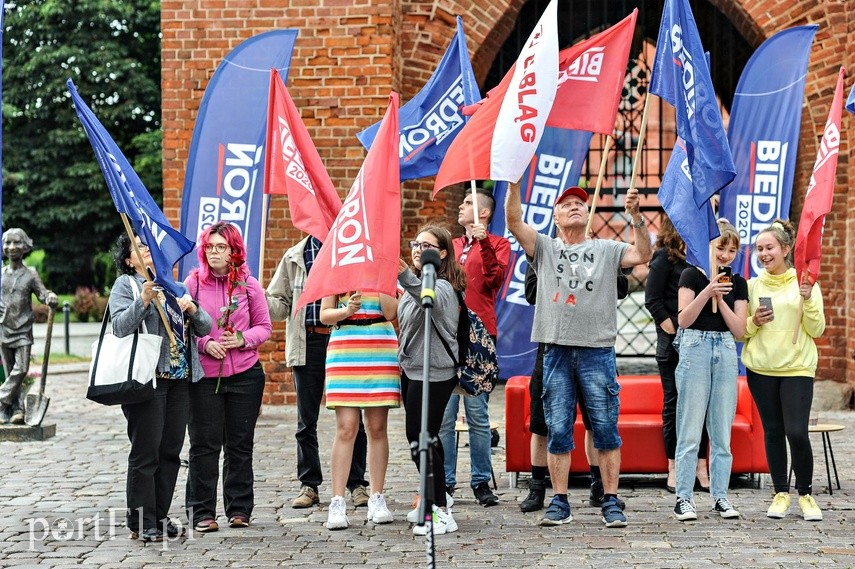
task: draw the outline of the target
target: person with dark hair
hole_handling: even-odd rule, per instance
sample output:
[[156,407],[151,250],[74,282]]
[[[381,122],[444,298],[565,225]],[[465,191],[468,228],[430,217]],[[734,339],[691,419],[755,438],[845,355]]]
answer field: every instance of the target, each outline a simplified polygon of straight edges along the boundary
[[185,281],[187,288],[204,309],[220,316],[210,334],[199,337],[197,342],[205,377],[190,387],[189,464],[186,493],[186,508],[197,532],[210,532],[219,530],[216,511],[220,453],[223,452],[223,498],[225,513],[232,528],[248,527],[254,506],[253,446],[256,422],[260,412],[266,376],[259,360],[258,348],[271,336],[272,327],[264,291],[247,267],[245,245],[237,227],[231,223],[217,222],[206,229],[199,237],[198,250],[199,266],[190,273]]
[[[467,306],[481,318],[487,331],[496,343],[498,338],[495,304],[496,297],[504,282],[510,259],[510,242],[506,238],[488,233],[486,229],[493,215],[495,201],[489,190],[477,189],[477,216],[474,209],[472,194],[468,193],[459,207],[458,222],[465,230],[464,235],[454,240],[455,257],[466,273],[467,283],[465,299]],[[468,431],[471,470],[470,485],[479,504],[485,507],[497,505],[499,500],[489,487],[492,474],[491,433],[488,408],[489,393],[462,397],[456,393],[451,395],[443,420],[440,433],[445,453],[445,483],[448,493],[452,495],[456,484],[457,451],[455,426],[458,412],[462,400]]]
[[548,465],[555,494],[540,523],[549,526],[568,523],[573,520],[567,494],[571,450],[575,447],[573,432],[578,398],[577,391],[581,390],[591,424],[595,446],[598,450],[604,493],[601,509],[603,523],[608,527],[625,527],[627,522],[617,494],[619,477],[621,440],[617,427],[620,385],[616,382],[615,343],[617,332],[617,277],[621,269],[648,262],[652,253],[649,233],[639,209],[638,191],[632,187],[625,196],[625,210],[634,230],[634,245],[609,239],[592,239],[587,236],[588,208],[586,191],[578,186],[569,187],[558,195],[553,208],[553,217],[558,234],[555,238],[539,233],[535,227],[524,222],[519,184],[510,184],[505,209],[508,229],[528,256],[538,277],[537,301],[531,341],[545,343],[543,385],[544,413],[548,429],[547,441]]
[[32,330],[34,320],[31,297],[35,294],[39,301],[55,310],[58,303],[57,296],[45,287],[36,270],[25,265],[23,258],[33,250],[33,242],[21,228],[10,228],[2,234],[2,254],[9,259],[9,263],[2,268],[2,302],[0,302],[0,345],[6,380],[0,387],[0,423],[24,424],[23,383],[29,370],[30,359],[33,336]]
[[[676,416],[678,395],[675,374],[680,355],[673,344],[679,326],[677,320],[677,301],[680,276],[689,265],[686,261],[686,246],[670,219],[664,213],[655,244],[655,249],[649,267],[645,290],[645,305],[656,325],[657,339],[656,358],[663,390],[663,436],[668,468],[666,488],[669,493],[676,493],[675,456],[677,441]],[[707,469],[707,452],[709,440],[704,426],[699,446],[696,476],[702,489],[709,490],[709,481]]]
[[[411,445],[418,443],[421,429],[423,381],[427,379],[430,383],[427,424],[429,437],[437,437],[448,401],[458,381],[454,361],[442,346],[441,335],[453,354],[458,353],[457,332],[460,310],[457,293],[466,289],[466,274],[456,261],[451,234],[444,228],[429,224],[420,230],[411,244],[412,271],[404,260],[400,260],[398,281],[405,293],[398,302],[399,340],[398,358],[401,368],[401,387],[405,410],[406,437]],[[458,526],[452,515],[451,505],[447,500],[444,481],[444,446],[438,437],[430,460],[433,477],[433,504],[425,504],[426,511],[432,511],[434,534],[457,532]],[[432,324],[426,326],[424,309],[420,300],[422,267],[421,256],[428,249],[436,250],[440,258],[440,266],[436,273],[435,300],[431,313]],[[423,369],[425,341],[429,333],[431,338],[429,369]],[[412,532],[417,535],[425,535],[427,525],[415,525]],[[418,522],[418,507],[407,515],[407,520],[412,523]],[[419,468],[419,456],[413,455],[414,462]]]
[[[109,302],[113,333],[118,337],[130,336],[145,323],[147,333],[162,336],[161,352],[157,367],[156,389],[154,397],[146,402],[121,406],[127,421],[127,431],[131,446],[128,458],[127,491],[127,526],[131,532],[131,538],[151,542],[161,541],[165,535],[172,538],[183,534],[183,528],[167,517],[177,479],[188,416],[189,384],[202,378],[203,372],[198,356],[195,338],[210,333],[212,322],[209,313],[192,300],[189,294],[176,298],[147,279],[147,271],[154,271],[149,248],[135,235],[136,252],[128,235],[123,233],[117,240],[113,254],[118,276],[112,287]],[[156,306],[161,306],[172,331],[171,338]]]
[[747,370],[748,386],[757,405],[765,433],[765,448],[775,494],[767,513],[770,518],[784,518],[790,507],[787,448],[788,443],[802,517],[808,521],[822,521],[822,512],[812,495],[813,456],[809,433],[809,420],[818,355],[815,339],[823,334],[826,324],[822,294],[819,285],[799,280],[791,261],[796,231],[789,221],[776,220],[758,234],[755,241],[755,253],[763,270],[747,283],[750,297],[742,360]]

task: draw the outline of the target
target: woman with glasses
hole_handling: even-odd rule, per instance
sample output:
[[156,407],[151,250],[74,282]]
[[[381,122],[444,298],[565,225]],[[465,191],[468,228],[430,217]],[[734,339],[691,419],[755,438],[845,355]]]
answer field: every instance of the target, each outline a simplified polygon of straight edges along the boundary
[[190,293],[204,309],[218,317],[211,333],[196,340],[205,377],[190,385],[189,450],[189,469],[186,491],[187,515],[198,532],[218,531],[216,507],[220,452],[223,451],[223,503],[230,528],[248,527],[254,506],[253,473],[252,460],[255,425],[260,412],[265,378],[257,349],[270,337],[272,328],[264,291],[247,267],[245,246],[237,226],[219,221],[200,234],[198,250],[199,264],[184,281]]
[[[145,277],[153,267],[150,250],[135,236],[137,254],[128,235],[123,234],[117,239],[113,255],[118,277],[112,287],[109,302],[113,331],[119,337],[131,335],[144,324],[149,334],[157,334],[163,338],[157,369],[157,385],[154,397],[150,401],[122,406],[131,445],[129,454],[126,489],[127,499],[127,524],[131,538],[149,542],[161,542],[165,535],[173,539],[182,534],[184,529],[167,517],[172,500],[180,465],[180,453],[184,442],[188,413],[188,384],[199,380],[203,374],[196,348],[195,338],[209,333],[212,326],[211,317],[187,295],[177,298]],[[174,345],[160,316],[157,305],[164,309],[173,332]]]
[[386,504],[383,492],[389,452],[387,431],[388,409],[400,406],[400,385],[397,356],[398,341],[391,321],[396,317],[397,299],[386,294],[353,292],[322,298],[320,310],[321,323],[334,326],[331,332],[326,357],[325,369],[326,373],[325,387],[326,407],[335,411],[336,430],[331,459],[333,497],[329,507],[326,527],[331,530],[348,528],[349,522],[343,496],[351,466],[354,444],[360,425],[360,415],[364,413],[364,423],[367,436],[370,495],[368,505],[367,520],[375,524],[391,523],[394,519]]
[[[444,451],[438,436],[446,406],[457,383],[455,363],[442,346],[440,335],[453,353],[458,353],[457,332],[460,309],[457,294],[466,288],[466,274],[455,259],[451,233],[441,227],[430,225],[423,228],[411,244],[412,271],[404,260],[400,261],[398,281],[405,293],[398,303],[399,337],[398,357],[402,373],[401,385],[406,415],[406,435],[410,445],[418,443],[421,426],[423,382],[426,377],[430,383],[427,424],[429,436],[437,442],[430,459],[433,476],[433,504],[425,504],[431,507],[434,534],[452,533],[458,529],[446,497],[444,467]],[[426,327],[424,310],[420,299],[422,266],[421,255],[428,249],[436,249],[440,258],[440,265],[436,275],[435,298],[431,312],[431,323]],[[423,369],[426,334],[431,334],[431,349],[428,370]],[[425,535],[426,526],[415,525],[412,532],[417,535]],[[408,522],[419,522],[417,509],[407,516]],[[419,468],[419,457],[414,455],[415,464]]]

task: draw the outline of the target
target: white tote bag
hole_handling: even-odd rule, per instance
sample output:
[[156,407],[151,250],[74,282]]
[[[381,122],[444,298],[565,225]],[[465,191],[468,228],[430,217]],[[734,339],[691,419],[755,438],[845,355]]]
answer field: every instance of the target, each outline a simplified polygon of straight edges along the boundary
[[[152,398],[156,388],[156,368],[159,360],[162,337],[155,334],[148,334],[145,323],[132,335],[120,338],[113,335],[111,325],[108,333],[107,328],[110,313],[109,306],[105,312],[99,337],[92,345],[92,359],[90,365],[87,399],[106,405],[131,404],[144,402]],[[132,286],[135,300],[139,294],[136,281],[132,280]]]

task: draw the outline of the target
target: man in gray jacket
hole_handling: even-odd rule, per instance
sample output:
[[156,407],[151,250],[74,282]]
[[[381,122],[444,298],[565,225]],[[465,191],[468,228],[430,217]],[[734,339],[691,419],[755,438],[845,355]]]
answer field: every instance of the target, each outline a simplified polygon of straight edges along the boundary
[[[318,489],[323,480],[319,452],[317,426],[321,402],[324,394],[326,353],[331,329],[320,321],[320,300],[310,303],[293,315],[292,309],[299,301],[307,276],[322,245],[317,238],[308,236],[286,251],[266,291],[271,320],[286,321],[285,364],[292,368],[297,401],[297,474],[301,484],[300,494],[292,501],[292,508],[308,508],[320,503]],[[369,495],[365,478],[367,447],[367,439],[361,420],[354,447],[353,457],[347,485],[355,507],[367,506]]]

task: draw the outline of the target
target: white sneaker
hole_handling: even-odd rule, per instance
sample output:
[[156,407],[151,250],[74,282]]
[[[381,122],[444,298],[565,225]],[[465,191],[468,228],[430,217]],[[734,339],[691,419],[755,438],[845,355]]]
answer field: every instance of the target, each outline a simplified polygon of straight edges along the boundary
[[[406,518],[409,523],[417,523],[420,521],[419,516],[419,505],[420,497],[416,496],[415,508],[407,514]],[[448,508],[452,507],[454,502],[453,498],[450,494],[446,493],[446,504]]]
[[389,511],[385,501],[384,495],[380,493],[375,493],[369,497],[368,506],[367,520],[377,524],[384,524],[393,522],[393,514]]
[[[450,507],[446,511],[434,505],[432,514],[433,532],[434,535],[440,535],[454,532],[458,530],[458,526],[452,515]],[[428,525],[415,525],[413,528],[413,534],[419,536],[427,535]]]
[[325,525],[329,530],[344,529],[349,526],[349,521],[346,515],[346,504],[342,496],[334,496],[331,501],[328,510],[328,519]]

